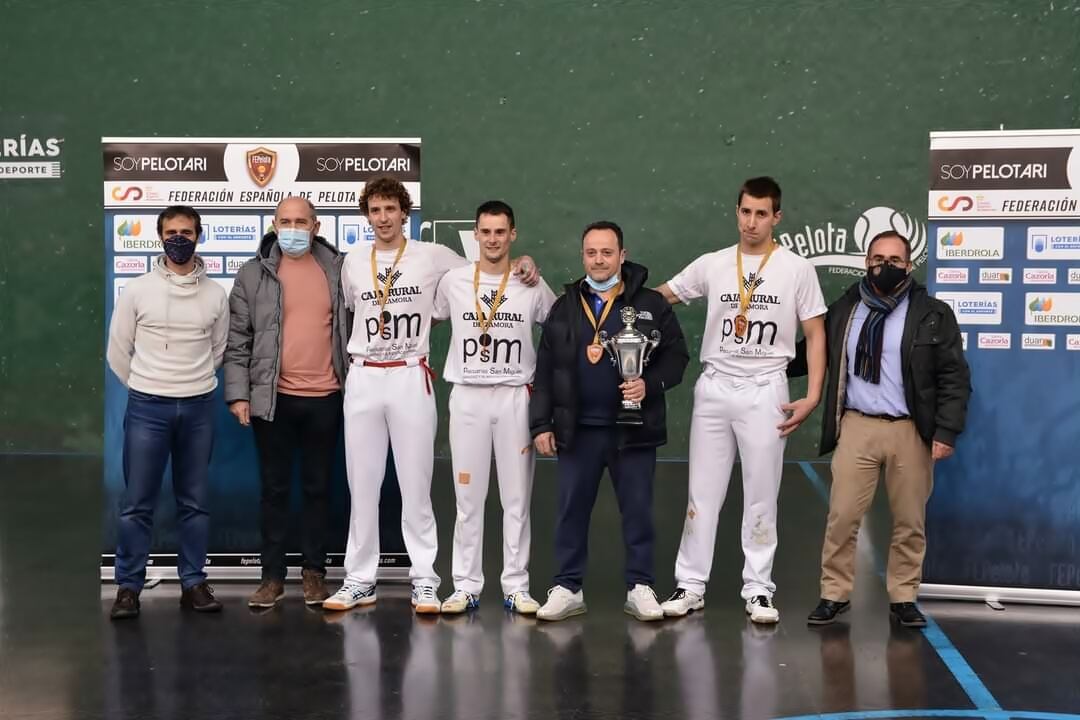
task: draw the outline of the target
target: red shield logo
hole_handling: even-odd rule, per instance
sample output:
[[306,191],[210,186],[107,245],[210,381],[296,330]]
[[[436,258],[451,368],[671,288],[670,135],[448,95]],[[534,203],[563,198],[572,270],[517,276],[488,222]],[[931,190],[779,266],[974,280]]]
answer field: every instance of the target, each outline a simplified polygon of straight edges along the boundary
[[276,170],[277,160],[277,152],[263,147],[259,147],[246,152],[246,163],[248,174],[258,187],[265,187],[272,179]]

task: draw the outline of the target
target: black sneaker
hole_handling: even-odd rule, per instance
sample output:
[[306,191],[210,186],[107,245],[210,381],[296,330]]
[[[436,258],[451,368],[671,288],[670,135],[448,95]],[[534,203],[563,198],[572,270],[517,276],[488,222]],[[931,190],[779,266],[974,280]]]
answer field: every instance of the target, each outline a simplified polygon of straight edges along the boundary
[[189,609],[199,612],[219,612],[222,608],[221,603],[214,597],[212,588],[208,583],[204,582],[182,590],[180,601],[181,608]]
[[918,608],[914,602],[902,602],[900,603],[890,603],[890,612],[892,616],[896,617],[901,626],[914,628],[923,628],[927,626],[927,621],[925,617]]
[[836,619],[838,615],[850,610],[850,601],[833,601],[822,598],[817,606],[809,615],[807,621],[808,625],[824,625],[833,623]]
[[110,612],[110,618],[114,620],[121,619],[133,618],[138,616],[140,612],[140,603],[138,593],[128,588],[121,588],[118,590],[116,598]]

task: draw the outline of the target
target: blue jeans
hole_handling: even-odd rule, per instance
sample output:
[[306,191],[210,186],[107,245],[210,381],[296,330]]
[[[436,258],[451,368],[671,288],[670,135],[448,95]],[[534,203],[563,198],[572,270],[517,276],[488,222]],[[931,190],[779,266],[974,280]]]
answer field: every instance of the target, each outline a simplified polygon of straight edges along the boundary
[[188,398],[167,398],[129,390],[124,426],[123,466],[125,490],[121,503],[115,569],[116,584],[138,592],[143,588],[152,535],[153,517],[167,462],[171,458],[179,544],[178,572],[183,588],[189,588],[207,580],[204,571],[209,535],[209,515],[206,507],[209,464],[213,445],[215,406],[213,393]]

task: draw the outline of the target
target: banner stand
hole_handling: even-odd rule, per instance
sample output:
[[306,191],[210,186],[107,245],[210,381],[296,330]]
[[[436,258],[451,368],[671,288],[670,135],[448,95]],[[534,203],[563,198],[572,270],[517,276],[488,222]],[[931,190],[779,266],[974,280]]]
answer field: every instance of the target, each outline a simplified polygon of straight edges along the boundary
[[[359,196],[367,180],[388,174],[405,184],[414,206],[402,231],[408,239],[419,239],[421,224],[421,142],[419,138],[225,138],[106,137],[102,138],[105,271],[104,316],[110,319],[115,302],[131,279],[149,272],[162,249],[156,225],[159,212],[170,205],[192,205],[201,215],[203,231],[196,250],[210,279],[229,291],[240,268],[257,253],[265,234],[271,230],[275,206],[287,197],[302,197],[314,204],[320,226],[317,234],[340,253],[369,252],[375,235],[359,208]],[[219,370],[214,442],[207,503],[212,525],[205,571],[212,580],[257,580],[261,577],[260,482],[252,430],[235,422],[224,402]],[[112,372],[104,369],[104,527],[100,573],[101,581],[113,581],[119,501],[124,485],[122,463],[123,427],[128,391]],[[378,580],[408,579],[409,563],[400,528],[400,501],[391,448],[379,502],[380,550]],[[170,475],[167,469],[156,511],[147,577],[177,582],[177,531]],[[330,492],[327,525],[327,578],[341,580],[350,504],[346,479],[342,437]],[[295,514],[289,519],[288,578],[299,577],[301,559]],[[292,486],[293,509],[299,507],[298,483]]]
[[[952,308],[959,327],[972,385],[965,426],[952,457],[934,464],[934,490],[927,507],[923,598],[1039,604],[1080,605],[1080,395],[1080,162],[1080,129],[931,133],[928,205],[928,290]],[[932,345],[940,340],[929,332],[915,341]]]
[[929,600],[956,600],[984,602],[988,604],[1013,602],[1014,603],[1071,606],[1080,606],[1080,591],[1031,588],[976,586],[933,584],[925,584],[920,587],[919,598]]

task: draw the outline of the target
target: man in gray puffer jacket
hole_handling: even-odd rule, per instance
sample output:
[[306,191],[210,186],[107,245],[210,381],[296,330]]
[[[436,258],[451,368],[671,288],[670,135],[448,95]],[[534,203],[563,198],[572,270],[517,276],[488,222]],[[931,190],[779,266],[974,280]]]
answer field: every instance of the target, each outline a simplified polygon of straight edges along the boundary
[[263,238],[257,255],[240,267],[230,297],[230,329],[224,361],[225,401],[242,426],[252,425],[259,458],[261,482],[262,583],[249,600],[250,607],[273,607],[284,595],[286,540],[293,460],[299,449],[304,506],[302,518],[303,588],[306,604],[321,604],[328,594],[325,588],[325,534],[330,486],[342,416],[342,395],[348,364],[348,319],[340,288],[341,254],[318,233],[319,224],[314,206],[306,199],[294,197],[282,201],[275,210],[274,229]]

